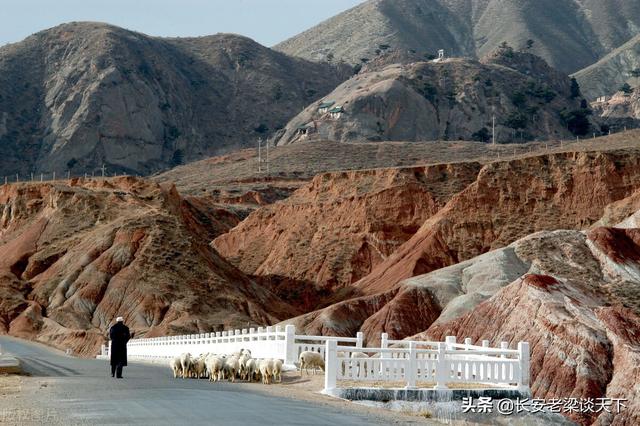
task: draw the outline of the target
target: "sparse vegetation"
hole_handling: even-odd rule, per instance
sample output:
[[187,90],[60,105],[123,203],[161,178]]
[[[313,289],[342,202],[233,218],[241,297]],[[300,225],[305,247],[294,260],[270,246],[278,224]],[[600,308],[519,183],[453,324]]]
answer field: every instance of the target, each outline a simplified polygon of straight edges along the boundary
[[513,58],[515,55],[513,48],[505,41],[504,40],[499,47],[499,53],[503,56],[507,58]]
[[560,115],[562,120],[567,126],[568,130],[577,136],[583,136],[588,134],[590,130],[591,126],[590,122],[588,117],[593,113],[588,109],[580,108],[582,109],[570,110],[572,111],[565,110],[561,110]]
[[528,118],[526,115],[519,111],[515,111],[510,114],[507,118],[504,123],[505,126],[514,129],[523,129],[527,128]]
[[625,83],[620,87],[620,91],[621,91],[625,94],[629,94],[633,93],[634,89],[627,83]]
[[176,149],[178,150],[175,150],[172,156],[171,163],[172,166],[175,167],[179,165],[182,165],[184,161],[184,154],[182,150],[180,149]]
[[581,92],[579,84],[574,76],[571,79],[571,85],[570,90],[571,96],[570,94],[571,99],[575,99],[581,96]]
[[484,127],[472,134],[472,140],[482,142],[487,142],[492,139],[491,138],[491,134],[487,128],[485,127]]
[[75,158],[71,158],[67,163],[67,168],[68,170],[72,170],[74,167],[78,162],[79,161]]
[[267,133],[269,131],[269,127],[266,124],[262,123],[255,127],[254,130],[255,132],[262,135],[263,134]]
[[525,106],[527,98],[525,93],[521,91],[516,91],[511,94],[511,101],[516,108],[521,108]]

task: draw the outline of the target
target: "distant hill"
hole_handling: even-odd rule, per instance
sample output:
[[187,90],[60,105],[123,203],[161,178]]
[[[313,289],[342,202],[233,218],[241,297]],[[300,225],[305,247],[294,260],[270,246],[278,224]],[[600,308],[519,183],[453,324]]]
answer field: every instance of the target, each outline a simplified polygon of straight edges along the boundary
[[637,34],[640,23],[640,3],[635,0],[370,0],[281,43],[274,48],[283,52],[316,61],[330,59],[356,64],[363,58],[371,59],[377,55],[376,50],[384,51],[391,49],[412,50],[424,55],[435,54],[439,48],[454,56],[482,57],[506,41],[518,49],[526,49],[528,40],[534,41],[531,51],[547,60],[551,65],[565,72],[574,72],[593,63]]
[[334,88],[350,74],[349,70],[289,57],[264,47],[244,37],[222,34],[199,38],[160,39],[99,23],[70,23],[38,33],[21,42],[0,48],[0,174],[40,172],[76,173],[95,170],[105,164],[108,170],[144,174],[253,144],[258,137],[267,136],[311,102]]
[[532,54],[516,52],[509,48],[502,48],[480,61],[458,58],[437,62],[420,62],[403,65],[398,64],[368,68],[343,84],[330,94],[308,107],[276,135],[276,144],[281,145],[316,140],[330,140],[343,142],[388,141],[471,140],[486,142],[491,141],[494,115],[497,142],[520,142],[524,141],[569,138],[590,133],[589,111],[579,95],[572,91],[570,78],[551,68],[541,59]]
[[632,87],[640,85],[640,34],[613,51],[594,64],[584,69],[579,71],[574,75],[579,82],[583,94],[592,100],[602,96],[611,95],[619,90],[624,83],[629,83]]

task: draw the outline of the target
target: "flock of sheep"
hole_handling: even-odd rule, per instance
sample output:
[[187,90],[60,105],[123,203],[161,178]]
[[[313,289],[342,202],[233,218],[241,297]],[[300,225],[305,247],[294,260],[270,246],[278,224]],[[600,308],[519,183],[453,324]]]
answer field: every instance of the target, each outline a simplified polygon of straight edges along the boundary
[[[233,382],[237,379],[244,380],[249,382],[260,381],[264,384],[278,383],[282,382],[282,371],[283,361],[279,359],[260,359],[252,358],[250,349],[242,349],[230,355],[220,355],[208,353],[193,358],[190,353],[184,353],[170,361],[170,366],[173,372],[174,378],[207,378],[212,382],[227,380]],[[299,355],[298,366],[301,375],[304,370],[308,374],[310,368],[315,375],[317,369],[325,370],[324,357],[319,353],[311,351],[304,351]],[[363,353],[354,353],[350,357],[368,357]]]
[[170,365],[175,378],[207,378],[212,382],[227,380],[233,382],[237,379],[245,380],[250,382],[262,380],[263,385],[281,381],[282,365],[282,359],[256,359],[251,357],[251,351],[244,349],[230,355],[203,354],[198,357],[192,357],[190,353],[185,353],[171,360]]

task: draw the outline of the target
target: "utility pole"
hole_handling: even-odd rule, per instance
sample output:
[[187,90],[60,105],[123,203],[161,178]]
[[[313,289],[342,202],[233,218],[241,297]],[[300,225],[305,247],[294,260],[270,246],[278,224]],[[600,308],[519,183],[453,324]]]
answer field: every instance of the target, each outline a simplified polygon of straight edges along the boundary
[[495,113],[492,118],[492,144],[495,145],[496,143],[495,126]]
[[269,142],[267,139],[266,146],[266,158],[267,172],[267,176],[269,176],[270,169],[269,156]]
[[102,175],[103,179],[105,176],[106,171],[106,167],[104,163],[103,164],[101,169]]
[[262,163],[261,154],[261,144],[262,140],[260,137],[258,140],[258,172],[261,173],[261,161]]

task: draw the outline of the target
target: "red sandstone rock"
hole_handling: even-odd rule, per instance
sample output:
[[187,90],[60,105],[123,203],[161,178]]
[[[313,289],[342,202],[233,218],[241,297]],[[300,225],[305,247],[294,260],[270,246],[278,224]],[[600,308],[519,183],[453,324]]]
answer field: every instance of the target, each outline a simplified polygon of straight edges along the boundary
[[476,163],[395,169],[386,169],[322,174],[285,200],[258,210],[230,232],[217,238],[212,244],[220,253],[246,273],[266,277],[284,277],[312,285],[333,288],[349,285],[366,275],[413,235],[424,221],[434,214],[457,192],[463,189],[474,180],[481,166]]
[[61,183],[11,185],[0,188],[0,331],[71,349],[80,354],[93,354],[105,340],[105,333],[116,316],[122,316],[136,334],[158,335],[216,330],[225,327],[269,324],[301,312],[283,302],[272,293],[257,285],[219,256],[209,245],[210,240],[229,230],[239,220],[232,214],[195,197],[182,198],[173,187],[163,187],[135,178],[118,178],[106,181],[73,180],[69,186]]

